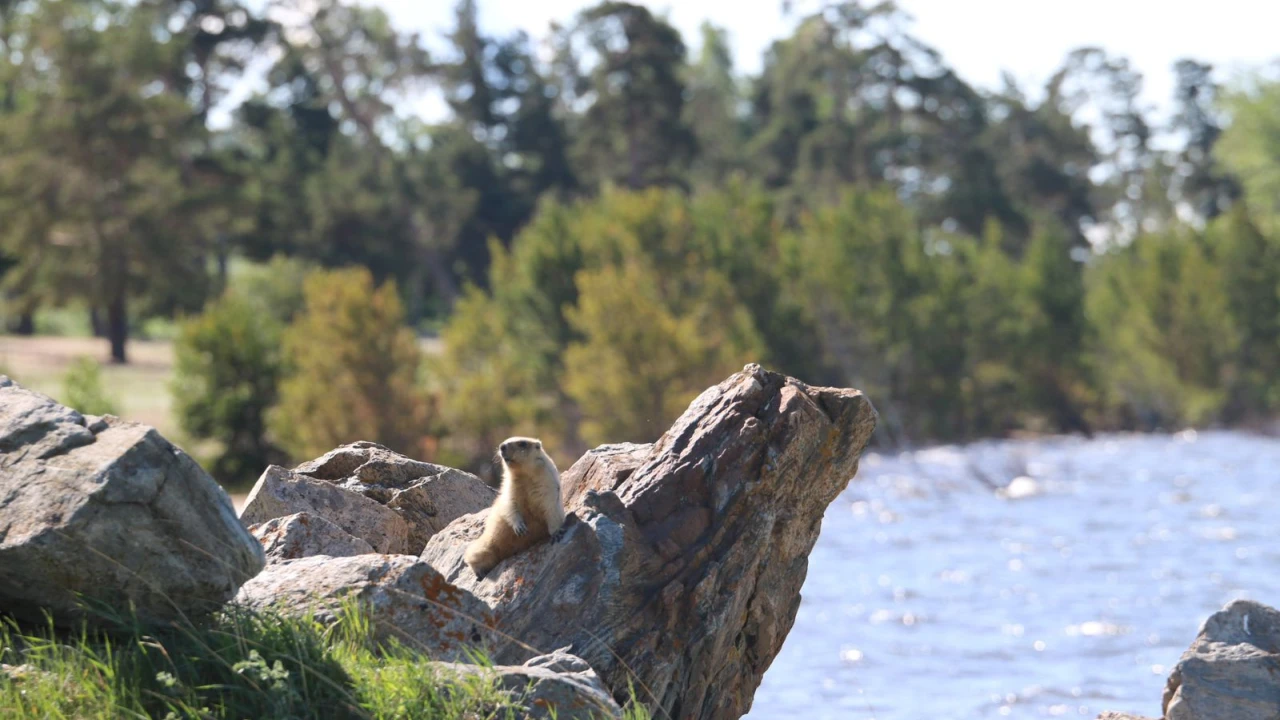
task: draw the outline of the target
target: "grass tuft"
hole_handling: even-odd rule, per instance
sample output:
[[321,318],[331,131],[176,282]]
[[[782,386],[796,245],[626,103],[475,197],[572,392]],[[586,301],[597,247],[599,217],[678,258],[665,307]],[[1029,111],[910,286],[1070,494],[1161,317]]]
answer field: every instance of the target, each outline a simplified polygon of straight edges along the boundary
[[[0,718],[67,719],[162,718],[168,720],[345,718],[512,719],[523,716],[520,699],[502,691],[493,676],[445,674],[426,663],[424,657],[396,643],[374,647],[368,615],[352,604],[329,626],[316,620],[229,607],[202,621],[177,623],[161,629],[117,620],[110,632],[82,626],[71,631],[48,624],[34,628],[0,618]],[[647,715],[633,702],[627,720],[647,720]]]

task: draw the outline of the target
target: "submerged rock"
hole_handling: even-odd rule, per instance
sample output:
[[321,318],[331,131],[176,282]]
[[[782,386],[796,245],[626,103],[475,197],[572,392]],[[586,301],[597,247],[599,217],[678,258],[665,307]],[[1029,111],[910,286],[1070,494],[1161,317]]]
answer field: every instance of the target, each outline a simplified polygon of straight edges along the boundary
[[132,607],[142,621],[160,621],[213,611],[232,597],[240,586],[264,567],[262,548],[237,519],[229,497],[190,457],[147,426],[110,417],[90,418],[0,376],[0,609],[23,620],[40,621],[46,611],[60,624],[83,617],[81,599],[125,615]]
[[701,394],[655,445],[606,446],[585,455],[562,478],[569,517],[563,539],[538,545],[501,563],[481,582],[461,560],[466,544],[481,533],[485,511],[462,517],[431,538],[421,556],[450,582],[490,607],[501,631],[520,642],[498,642],[495,661],[518,664],[534,654],[530,649],[564,647],[594,668],[619,700],[631,684],[656,717],[700,719],[738,718],[750,708],[752,696],[794,622],[808,561],[827,507],[854,477],[859,457],[874,428],[877,416],[868,399],[854,390],[809,387],[793,379],[752,366]]

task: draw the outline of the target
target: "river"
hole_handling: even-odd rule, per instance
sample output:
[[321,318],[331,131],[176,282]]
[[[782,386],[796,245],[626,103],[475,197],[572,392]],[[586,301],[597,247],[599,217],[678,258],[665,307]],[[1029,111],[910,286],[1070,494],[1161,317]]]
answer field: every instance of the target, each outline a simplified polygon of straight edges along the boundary
[[[1280,606],[1280,532],[1273,492],[1280,465],[1280,441],[1235,432],[1187,432],[1174,435],[1111,435],[1088,440],[1068,438],[984,442],[891,455],[866,453],[856,480],[828,509],[810,564],[796,623],[756,694],[750,719],[926,720],[980,718],[1096,717],[1101,710],[1120,710],[1158,717],[1165,678],[1206,617],[1233,599],[1245,597]],[[1009,493],[995,493],[987,486],[1015,479]]]

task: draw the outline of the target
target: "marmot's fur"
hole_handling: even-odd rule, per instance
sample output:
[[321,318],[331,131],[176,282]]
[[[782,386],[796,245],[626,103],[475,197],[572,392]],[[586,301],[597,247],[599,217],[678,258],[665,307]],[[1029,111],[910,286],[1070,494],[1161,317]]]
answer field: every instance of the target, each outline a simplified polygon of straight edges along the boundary
[[478,578],[482,578],[501,561],[547,538],[558,537],[566,519],[561,497],[559,474],[553,460],[544,452],[541,441],[533,438],[513,437],[503,442],[498,449],[503,469],[501,489],[487,517],[482,535],[467,547],[464,558]]

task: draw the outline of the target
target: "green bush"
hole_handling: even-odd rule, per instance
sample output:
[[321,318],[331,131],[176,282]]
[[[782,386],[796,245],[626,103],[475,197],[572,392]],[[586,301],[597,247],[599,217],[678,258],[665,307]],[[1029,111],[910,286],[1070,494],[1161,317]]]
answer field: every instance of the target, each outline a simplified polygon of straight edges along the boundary
[[75,359],[65,375],[63,382],[63,391],[65,404],[85,414],[94,415],[117,414],[117,404],[109,395],[103,386],[99,364],[95,359],[81,356]]
[[1210,424],[1218,420],[1228,398],[1232,362],[1239,348],[1239,333],[1229,309],[1222,270],[1210,255],[1200,237],[1186,230],[1149,237],[1100,259],[1091,278],[1088,313],[1098,335],[1096,353],[1108,405],[1118,412],[1132,416],[1140,426],[1177,426]]
[[265,263],[238,262],[234,266],[229,283],[229,291],[247,300],[282,324],[288,324],[303,309],[305,301],[303,289],[306,276],[315,269],[311,264],[299,258],[277,255]]
[[[608,267],[578,274],[579,303],[566,312],[571,325],[584,340],[572,344],[565,350],[565,390],[583,411],[582,438],[591,444],[622,441],[647,442],[657,439],[699,393],[758,357],[759,345],[748,318],[742,317],[738,328],[692,313],[677,315],[665,304],[655,274],[637,262],[620,269]],[[718,305],[710,296],[702,311],[716,311]],[[708,275],[708,286],[716,284]]]
[[238,295],[229,294],[208,306],[204,313],[182,324],[174,348],[175,366],[171,389],[174,401],[174,412],[183,430],[193,438],[216,441],[220,447],[210,470],[223,484],[238,485],[252,481],[268,464],[281,460],[281,453],[269,439],[266,421],[267,413],[276,400],[282,369],[282,360],[279,348],[281,327],[272,317]]
[[422,360],[414,333],[404,324],[404,310],[393,281],[376,288],[370,272],[363,268],[313,272],[305,282],[305,307],[284,333],[283,343],[288,373],[281,385],[278,407],[272,413],[268,424],[290,455],[297,459],[317,456],[345,443],[361,440],[378,442],[400,452],[417,456],[423,449],[423,440],[428,434],[426,404],[417,379]]
[[[473,290],[459,304],[442,333],[445,354],[436,363],[445,426],[453,433],[448,446],[477,462],[493,452],[493,444],[507,434],[537,433],[552,453],[570,461],[593,442],[652,439],[667,428],[695,394],[751,361],[776,361],[784,370],[805,344],[806,325],[794,316],[795,306],[779,293],[782,278],[771,208],[762,195],[736,189],[692,198],[678,191],[653,189],[641,192],[607,191],[598,198],[567,204],[549,201],[507,250],[493,246],[489,293]],[[763,329],[777,329],[765,343]]]

